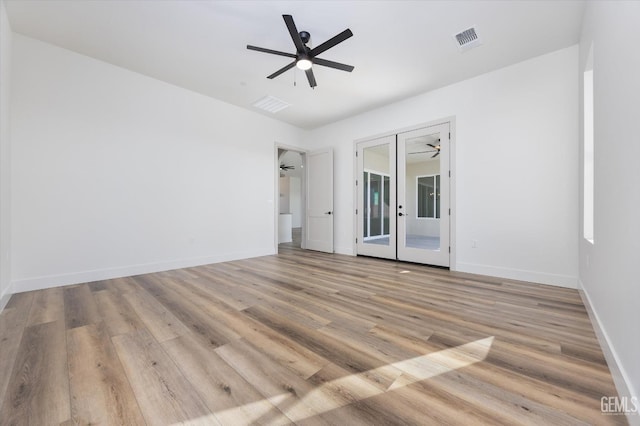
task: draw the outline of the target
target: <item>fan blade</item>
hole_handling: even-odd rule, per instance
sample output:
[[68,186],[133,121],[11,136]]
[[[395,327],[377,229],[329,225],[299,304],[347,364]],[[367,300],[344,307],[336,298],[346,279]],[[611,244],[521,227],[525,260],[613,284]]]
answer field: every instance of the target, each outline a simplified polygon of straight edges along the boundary
[[313,88],[317,86],[315,78],[312,69],[309,69],[305,71],[305,72],[311,88],[312,87]]
[[433,158],[437,157],[440,153],[440,151],[436,152],[431,158]]
[[313,63],[319,65],[332,68],[349,72],[353,71],[354,67],[349,65],[344,64],[319,58],[313,58]]
[[310,52],[310,56],[316,56],[329,49],[349,38],[354,35],[349,28],[344,31],[314,48]]
[[294,54],[279,51],[263,48],[250,45],[247,45],[247,49],[256,51],[266,53],[277,55],[284,56],[292,58],[298,57]]
[[283,18],[289,31],[291,37],[296,48],[297,52],[306,52],[306,49],[297,29],[293,19],[291,15],[283,15]]
[[296,62],[295,61],[289,64],[277,71],[267,77],[268,79],[272,79],[287,71],[295,66]]

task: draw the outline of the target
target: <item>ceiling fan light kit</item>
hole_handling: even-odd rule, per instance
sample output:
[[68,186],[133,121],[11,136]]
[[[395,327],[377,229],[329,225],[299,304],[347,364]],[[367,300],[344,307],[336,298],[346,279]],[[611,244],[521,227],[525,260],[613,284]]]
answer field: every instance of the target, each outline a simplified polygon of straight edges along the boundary
[[301,56],[297,61],[296,64],[297,68],[304,71],[308,70],[312,68],[312,62],[309,58],[305,56]]
[[285,66],[267,77],[267,78],[272,79],[289,70],[295,67],[305,71],[310,87],[315,88],[317,85],[312,69],[313,65],[318,65],[349,72],[353,71],[353,66],[340,63],[319,58],[317,56],[340,43],[353,36],[353,34],[349,28],[328,40],[312,49],[307,46],[310,40],[311,36],[309,32],[305,31],[298,32],[297,28],[291,15],[282,15],[293,42],[296,49],[296,53],[290,53],[249,45],[247,45],[247,49],[292,58],[295,60]]

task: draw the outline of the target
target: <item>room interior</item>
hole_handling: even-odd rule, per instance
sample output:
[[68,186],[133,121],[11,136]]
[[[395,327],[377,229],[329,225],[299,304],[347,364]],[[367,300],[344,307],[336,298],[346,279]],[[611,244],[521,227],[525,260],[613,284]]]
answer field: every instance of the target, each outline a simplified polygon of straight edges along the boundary
[[[349,420],[367,423],[404,412],[400,422],[428,421],[639,423],[640,364],[638,259],[640,235],[638,112],[640,57],[635,46],[640,3],[633,1],[406,2],[42,1],[0,0],[0,337],[0,407],[14,404],[21,374],[35,355],[27,350],[33,339],[61,353],[44,383],[68,382],[64,392],[42,390],[26,402],[55,411],[59,424],[89,410],[69,395],[96,395],[66,376],[78,369],[70,354],[103,355],[96,348],[107,347],[104,364],[124,372],[117,386],[136,406],[131,423],[163,423],[150,410],[157,395],[137,392],[149,362],[172,371],[166,385],[175,390],[197,389],[198,398],[174,402],[185,409],[171,421],[295,423]],[[450,241],[449,270],[358,256],[357,143],[446,122],[451,126]],[[333,152],[332,254],[278,246],[282,162],[277,149]],[[283,15],[292,15],[298,30],[310,32],[310,50],[348,29],[354,34],[313,59],[314,88],[308,73],[283,56],[247,49],[247,45],[289,53],[297,51]],[[215,387],[222,396],[244,396],[225,408],[208,398],[201,359],[207,359],[207,340],[214,346],[215,371],[244,371],[245,376]],[[259,359],[290,383],[285,399],[253,365]],[[405,363],[406,353],[432,351],[437,361],[416,357],[415,366],[438,365],[431,377]],[[627,402],[623,416],[605,415],[601,396]],[[397,309],[416,316],[433,315],[428,306],[437,310],[428,337],[419,318],[406,317],[403,329]],[[325,402],[324,394],[340,387],[360,396]],[[479,41],[461,47],[456,35],[473,28]],[[508,324],[492,322],[489,306],[502,308]],[[375,359],[366,347],[373,342],[391,341]],[[321,60],[354,66],[350,71],[323,66]],[[518,356],[540,362],[530,369],[518,365]],[[311,330],[302,342],[286,340],[300,330]],[[225,324],[219,330],[204,321],[214,316]],[[321,348],[333,348],[339,359],[326,365],[331,353]],[[351,338],[363,346],[357,350],[344,343]],[[253,388],[252,379],[266,387],[263,394]],[[414,407],[417,403],[429,405],[429,415]],[[380,325],[371,315],[390,314]],[[564,390],[557,400],[545,398],[556,390]],[[496,391],[482,395],[480,382]],[[513,386],[500,399],[499,386]],[[474,320],[486,328],[469,331]],[[491,371],[505,383],[491,383]],[[89,308],[97,314],[73,315]],[[509,327],[525,327],[522,336]],[[557,378],[550,386],[541,376]],[[513,373],[523,382],[508,382]],[[150,359],[139,357],[149,347]]]
[[303,211],[304,203],[303,188],[305,183],[304,176],[304,155],[299,152],[280,148],[278,151],[278,166],[279,170],[278,191],[279,199],[278,222],[278,245],[283,244],[287,244],[292,247],[302,248],[302,233],[304,210]]

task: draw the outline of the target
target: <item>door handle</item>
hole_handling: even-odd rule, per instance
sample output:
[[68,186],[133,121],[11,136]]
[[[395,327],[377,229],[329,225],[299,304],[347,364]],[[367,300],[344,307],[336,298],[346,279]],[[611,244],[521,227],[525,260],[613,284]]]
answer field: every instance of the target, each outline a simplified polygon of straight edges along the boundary
[[330,215],[333,213],[330,211],[326,212],[324,213]]
[[398,216],[402,216],[401,217],[405,215],[401,212],[400,213],[399,211]]

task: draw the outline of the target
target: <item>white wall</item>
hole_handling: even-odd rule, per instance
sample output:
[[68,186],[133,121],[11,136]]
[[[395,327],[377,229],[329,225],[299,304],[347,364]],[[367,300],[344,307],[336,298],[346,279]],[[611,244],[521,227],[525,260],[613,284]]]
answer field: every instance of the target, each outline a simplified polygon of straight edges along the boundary
[[9,111],[10,101],[10,82],[12,34],[5,7],[4,1],[0,0],[0,133],[0,312],[8,301],[10,294],[11,273],[10,269],[11,263],[10,247],[11,235],[11,187],[10,183],[11,171],[10,115]]
[[406,167],[406,190],[407,196],[406,201],[406,212],[407,216],[405,219],[408,234],[435,237],[440,237],[440,219],[424,218],[418,218],[417,185],[417,180],[418,176],[424,176],[440,174],[440,165],[439,161],[423,161],[416,163],[409,163]]
[[285,176],[279,178],[279,208],[278,212],[281,214],[291,214],[290,201],[290,195],[291,191],[290,184],[291,177]]
[[12,262],[13,290],[18,291],[268,254],[274,252],[274,199],[275,186],[273,156],[275,142],[298,146],[306,135],[301,130],[240,108],[14,33],[12,96],[12,155],[13,221]]
[[302,226],[302,183],[300,177],[292,176],[290,179],[289,197],[290,203],[290,209],[292,216],[292,228],[298,228]]
[[363,153],[364,157],[363,163],[364,171],[371,172],[378,174],[383,174],[388,176],[390,172],[389,153],[383,154],[379,152],[374,151],[374,149],[368,148],[370,149],[365,149]]
[[301,178],[297,176],[285,176],[279,178],[279,194],[280,200],[279,213],[284,214],[291,214],[291,224],[293,228],[301,227],[302,219],[302,187]]
[[[637,31],[640,20],[640,2],[587,2],[580,48],[580,76],[584,69],[590,47],[593,42],[595,177],[594,245],[580,237],[580,282],[597,319],[596,324],[606,339],[605,354],[621,394],[640,397],[640,336],[638,329],[640,322],[640,281],[638,277],[638,262],[640,258],[640,168],[640,109],[637,104],[640,94],[640,54],[637,48],[627,48],[640,42]],[[640,415],[628,417],[635,424],[640,424]]]
[[[331,146],[335,151],[335,182],[341,182],[335,188],[335,243],[337,252],[354,253],[354,211],[353,186],[345,183],[354,181],[353,141],[358,139],[455,115],[454,201],[456,234],[455,247],[458,270],[574,287],[577,283],[578,185],[578,130],[576,125],[578,112],[578,79],[576,74],[579,48],[575,46],[536,58],[332,124],[310,132],[314,147]],[[471,240],[478,240],[477,248],[471,248]]]

